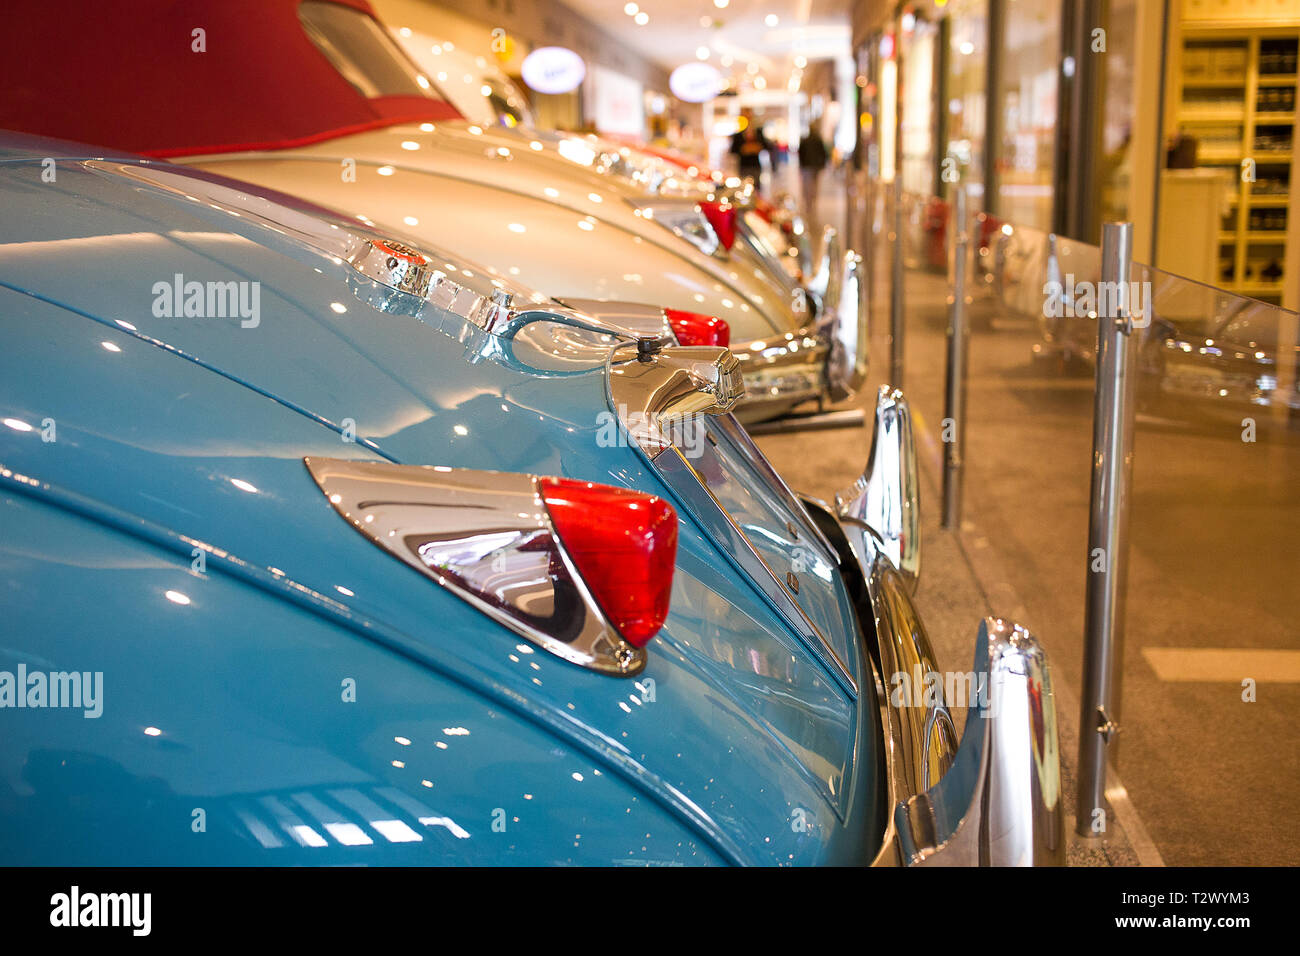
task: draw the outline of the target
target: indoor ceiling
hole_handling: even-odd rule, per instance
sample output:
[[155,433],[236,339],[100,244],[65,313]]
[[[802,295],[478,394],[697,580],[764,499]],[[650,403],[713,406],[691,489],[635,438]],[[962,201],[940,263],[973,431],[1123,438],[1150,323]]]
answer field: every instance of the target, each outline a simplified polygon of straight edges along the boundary
[[769,85],[784,85],[803,58],[810,62],[846,56],[850,50],[849,0],[634,0],[563,0],[566,4],[668,70],[685,63],[706,60],[727,75],[763,76]]

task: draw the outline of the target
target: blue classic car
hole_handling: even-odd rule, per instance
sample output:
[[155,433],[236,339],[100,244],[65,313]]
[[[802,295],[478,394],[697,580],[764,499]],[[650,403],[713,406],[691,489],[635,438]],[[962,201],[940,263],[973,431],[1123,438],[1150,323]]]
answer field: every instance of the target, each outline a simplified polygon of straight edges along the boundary
[[[1024,629],[996,619],[975,622],[974,689],[960,746],[945,694],[928,692],[937,667],[909,596],[919,570],[915,460],[908,406],[899,392],[882,389],[864,478],[830,504],[793,495],[729,413],[744,387],[727,348],[679,346],[656,310],[603,304],[604,316],[564,307],[401,236],[377,234],[292,200],[195,170],[10,134],[0,145],[0,620],[0,864],[859,864],[1059,862],[1064,847],[1053,697],[1042,650]],[[923,674],[928,693],[898,693]]]

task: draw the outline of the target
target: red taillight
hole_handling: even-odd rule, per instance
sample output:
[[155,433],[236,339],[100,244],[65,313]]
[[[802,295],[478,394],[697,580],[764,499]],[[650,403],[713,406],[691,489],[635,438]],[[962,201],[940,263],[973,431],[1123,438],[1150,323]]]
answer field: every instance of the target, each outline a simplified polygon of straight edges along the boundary
[[703,214],[712,227],[723,247],[728,250],[734,245],[736,229],[736,209],[733,205],[719,201],[708,201],[700,204]]
[[680,344],[686,346],[729,346],[730,332],[728,322],[716,317],[687,311],[672,309],[664,310]]
[[561,478],[544,478],[538,483],[555,531],[597,604],[627,642],[641,648],[660,630],[668,614],[677,540],[677,515],[664,499],[631,490]]

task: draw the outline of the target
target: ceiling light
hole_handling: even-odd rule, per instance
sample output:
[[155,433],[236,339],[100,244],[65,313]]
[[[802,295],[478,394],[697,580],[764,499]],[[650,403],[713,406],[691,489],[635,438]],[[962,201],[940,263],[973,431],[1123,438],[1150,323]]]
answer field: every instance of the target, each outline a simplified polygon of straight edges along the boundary
[[766,88],[766,82],[765,78],[761,76],[757,76],[754,80],[754,89],[763,90]]
[[779,17],[774,14],[770,14],[765,17],[765,22],[768,27],[776,27],[779,22]]
[[636,14],[634,18],[636,24],[641,25],[645,25],[649,20],[648,14],[643,11]]
[[635,16],[639,11],[638,4],[629,2],[624,7],[624,13],[630,16]]
[[719,9],[724,9],[728,6],[729,0],[714,0],[714,5]]
[[794,62],[797,67],[801,69],[807,66],[807,59],[804,55],[799,55],[794,58]]
[[708,47],[704,46],[699,46],[696,51],[696,55],[699,60],[707,60],[710,55],[710,51]]

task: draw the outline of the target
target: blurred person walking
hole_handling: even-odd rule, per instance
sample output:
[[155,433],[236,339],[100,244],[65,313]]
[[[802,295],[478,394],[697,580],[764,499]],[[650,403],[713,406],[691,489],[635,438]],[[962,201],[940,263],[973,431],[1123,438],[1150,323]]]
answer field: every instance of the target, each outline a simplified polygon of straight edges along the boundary
[[805,128],[798,147],[798,156],[801,184],[801,191],[806,219],[811,223],[816,217],[816,208],[819,191],[819,178],[828,162],[829,156],[825,142],[813,128]]
[[742,128],[732,138],[730,152],[738,158],[738,174],[742,179],[748,177],[753,178],[756,188],[761,193],[762,164],[761,156],[764,152],[768,153],[769,165],[774,165],[774,153],[772,145],[764,136],[760,125],[756,122],[752,109],[746,108],[741,111]]

